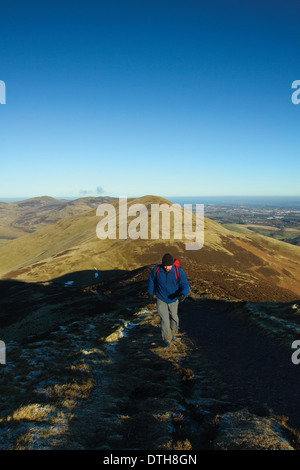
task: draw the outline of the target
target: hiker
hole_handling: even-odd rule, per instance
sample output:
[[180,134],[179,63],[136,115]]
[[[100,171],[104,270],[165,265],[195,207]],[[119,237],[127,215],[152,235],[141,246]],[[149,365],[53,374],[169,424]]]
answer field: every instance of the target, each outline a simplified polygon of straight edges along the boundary
[[171,254],[167,253],[163,256],[161,265],[156,265],[151,271],[148,282],[148,294],[151,296],[156,295],[157,301],[157,310],[161,320],[161,334],[166,347],[170,345],[170,337],[172,333],[172,342],[174,342],[179,329],[178,304],[184,300],[188,294],[189,290],[189,284],[186,276],[184,272],[179,266],[178,260],[174,260]]

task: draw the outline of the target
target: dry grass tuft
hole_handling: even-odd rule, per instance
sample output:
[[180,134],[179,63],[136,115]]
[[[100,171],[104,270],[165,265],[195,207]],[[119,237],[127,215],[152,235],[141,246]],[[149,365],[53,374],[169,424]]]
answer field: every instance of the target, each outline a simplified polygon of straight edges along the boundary
[[173,440],[170,440],[164,447],[165,450],[192,450],[192,446],[189,440],[187,439],[183,440],[185,441],[178,441],[174,442]]
[[92,379],[88,379],[81,382],[82,383],[74,382],[68,383],[60,385],[61,384],[56,384],[43,390],[47,394],[49,399],[55,400],[62,399],[68,400],[87,399],[92,391],[94,385],[94,381]]
[[19,408],[12,413],[11,417],[7,418],[8,422],[11,419],[15,421],[27,421],[42,422],[47,420],[51,414],[55,413],[55,407],[50,405],[30,404],[31,405],[26,405]]
[[300,450],[300,431],[297,430],[290,427],[288,423],[289,421],[289,417],[285,416],[276,416],[275,418],[276,422],[282,426],[289,440],[293,446],[296,450]]
[[187,368],[182,370],[182,380],[183,382],[191,384],[191,383],[194,379],[195,378],[193,370],[189,368]]

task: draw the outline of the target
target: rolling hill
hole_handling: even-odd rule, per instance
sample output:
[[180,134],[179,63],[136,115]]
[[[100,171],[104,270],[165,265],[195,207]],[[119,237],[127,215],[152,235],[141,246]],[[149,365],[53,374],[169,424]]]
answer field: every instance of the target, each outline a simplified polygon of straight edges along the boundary
[[114,198],[107,197],[87,197],[70,200],[57,199],[47,196],[42,196],[14,202],[7,203],[0,201],[0,239],[4,240],[8,240],[20,237],[27,233],[32,233],[40,228],[44,227],[64,218],[82,213],[104,202],[108,202]]
[[[13,279],[28,282],[72,282],[76,285],[91,285],[125,272],[159,263],[163,254],[167,251],[178,257],[191,283],[191,295],[253,301],[288,301],[300,298],[300,248],[253,233],[234,233],[205,217],[204,228],[204,245],[202,249],[190,251],[185,249],[185,240],[176,240],[171,232],[171,240],[157,239],[99,239],[96,234],[96,228],[100,218],[96,216],[96,208],[74,215],[65,217],[32,233],[6,243],[0,247],[0,279]],[[128,209],[133,204],[144,204],[148,210],[148,230],[151,222],[151,204],[164,204],[171,206],[171,202],[156,196],[145,196],[140,198],[128,200]],[[117,218],[119,214],[118,200],[109,202],[115,206]]]

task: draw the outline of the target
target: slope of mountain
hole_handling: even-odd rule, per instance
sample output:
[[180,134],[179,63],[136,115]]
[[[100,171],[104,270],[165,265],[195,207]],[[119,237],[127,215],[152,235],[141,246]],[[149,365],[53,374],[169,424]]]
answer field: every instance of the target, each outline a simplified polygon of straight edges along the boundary
[[47,196],[42,197],[37,197],[25,200],[8,203],[0,202],[0,239],[12,239],[17,238],[29,232],[30,233],[38,229],[53,223],[64,218],[82,213],[104,202],[114,199],[109,197],[86,197],[73,200],[63,200],[57,199]]
[[[185,240],[168,239],[98,239],[95,230],[100,219],[93,209],[64,219],[0,246],[0,315],[1,339],[6,346],[6,363],[2,366],[0,412],[0,449],[103,449],[109,452],[113,449],[203,450],[208,449],[299,449],[300,414],[293,404],[298,389],[297,374],[291,361],[291,341],[297,337],[299,329],[299,269],[300,257],[299,248],[258,235],[233,233],[209,219],[205,219],[204,248],[190,252],[185,249]],[[180,305],[180,336],[170,348],[161,348],[160,323],[155,304],[146,295],[147,282],[151,268],[167,250],[179,258],[191,284],[190,297]],[[162,198],[147,196],[128,201],[128,207],[138,203],[147,207],[149,217],[143,219],[142,229],[151,227],[151,204],[172,204]],[[64,288],[66,281],[74,281],[75,287]],[[118,218],[119,214],[118,201],[113,201]],[[291,417],[295,430],[286,424]],[[284,347],[279,349],[282,340]]]
[[[91,285],[106,279],[110,276],[159,263],[163,254],[168,251],[178,258],[190,281],[192,295],[200,297],[224,298],[254,301],[286,301],[300,298],[300,248],[256,234],[244,234],[231,232],[209,219],[205,218],[204,233],[204,245],[202,249],[190,251],[185,249],[185,239],[175,240],[172,231],[170,240],[164,239],[112,239],[100,240],[96,234],[96,228],[100,218],[95,215],[97,210],[93,209],[80,214],[68,217],[16,240],[11,241],[0,247],[0,275],[2,279],[8,278],[31,282],[55,281],[60,282],[74,281],[77,285]],[[151,204],[170,204],[170,202],[155,196],[145,196],[141,198],[128,200],[128,209],[133,204],[143,204],[148,210],[148,228],[150,234],[151,216]],[[118,221],[119,213],[119,200],[110,202],[115,207]],[[95,279],[95,267],[99,276]],[[134,216],[127,220],[132,221]]]
[[[0,388],[0,449],[15,450],[123,450],[180,450],[245,449],[286,450],[299,449],[300,412],[294,405],[299,388],[299,376],[290,360],[291,348],[279,348],[278,341],[263,336],[260,331],[250,327],[243,313],[244,302],[211,301],[187,299],[180,307],[180,333],[176,342],[169,348],[162,348],[159,317],[154,303],[150,302],[145,293],[150,267],[132,271],[112,281],[85,288],[66,289],[62,286],[34,284],[12,281],[0,281],[1,304],[0,315],[1,336],[7,347],[7,363],[1,367]],[[293,311],[291,302],[285,312]],[[294,319],[300,324],[295,311]]]

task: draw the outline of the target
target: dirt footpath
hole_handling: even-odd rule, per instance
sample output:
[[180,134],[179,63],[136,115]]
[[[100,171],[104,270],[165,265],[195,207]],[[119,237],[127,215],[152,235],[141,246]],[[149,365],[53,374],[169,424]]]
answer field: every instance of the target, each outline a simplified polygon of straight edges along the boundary
[[251,326],[241,319],[231,316],[229,304],[225,302],[211,301],[187,302],[180,303],[180,326],[181,332],[186,332],[195,342],[203,354],[228,386],[227,392],[232,402],[237,404],[237,407],[248,406],[269,408],[277,415],[288,417],[290,426],[300,430],[300,410],[299,406],[300,374],[300,365],[293,364],[291,358],[293,350],[276,343],[266,336],[257,328]]

